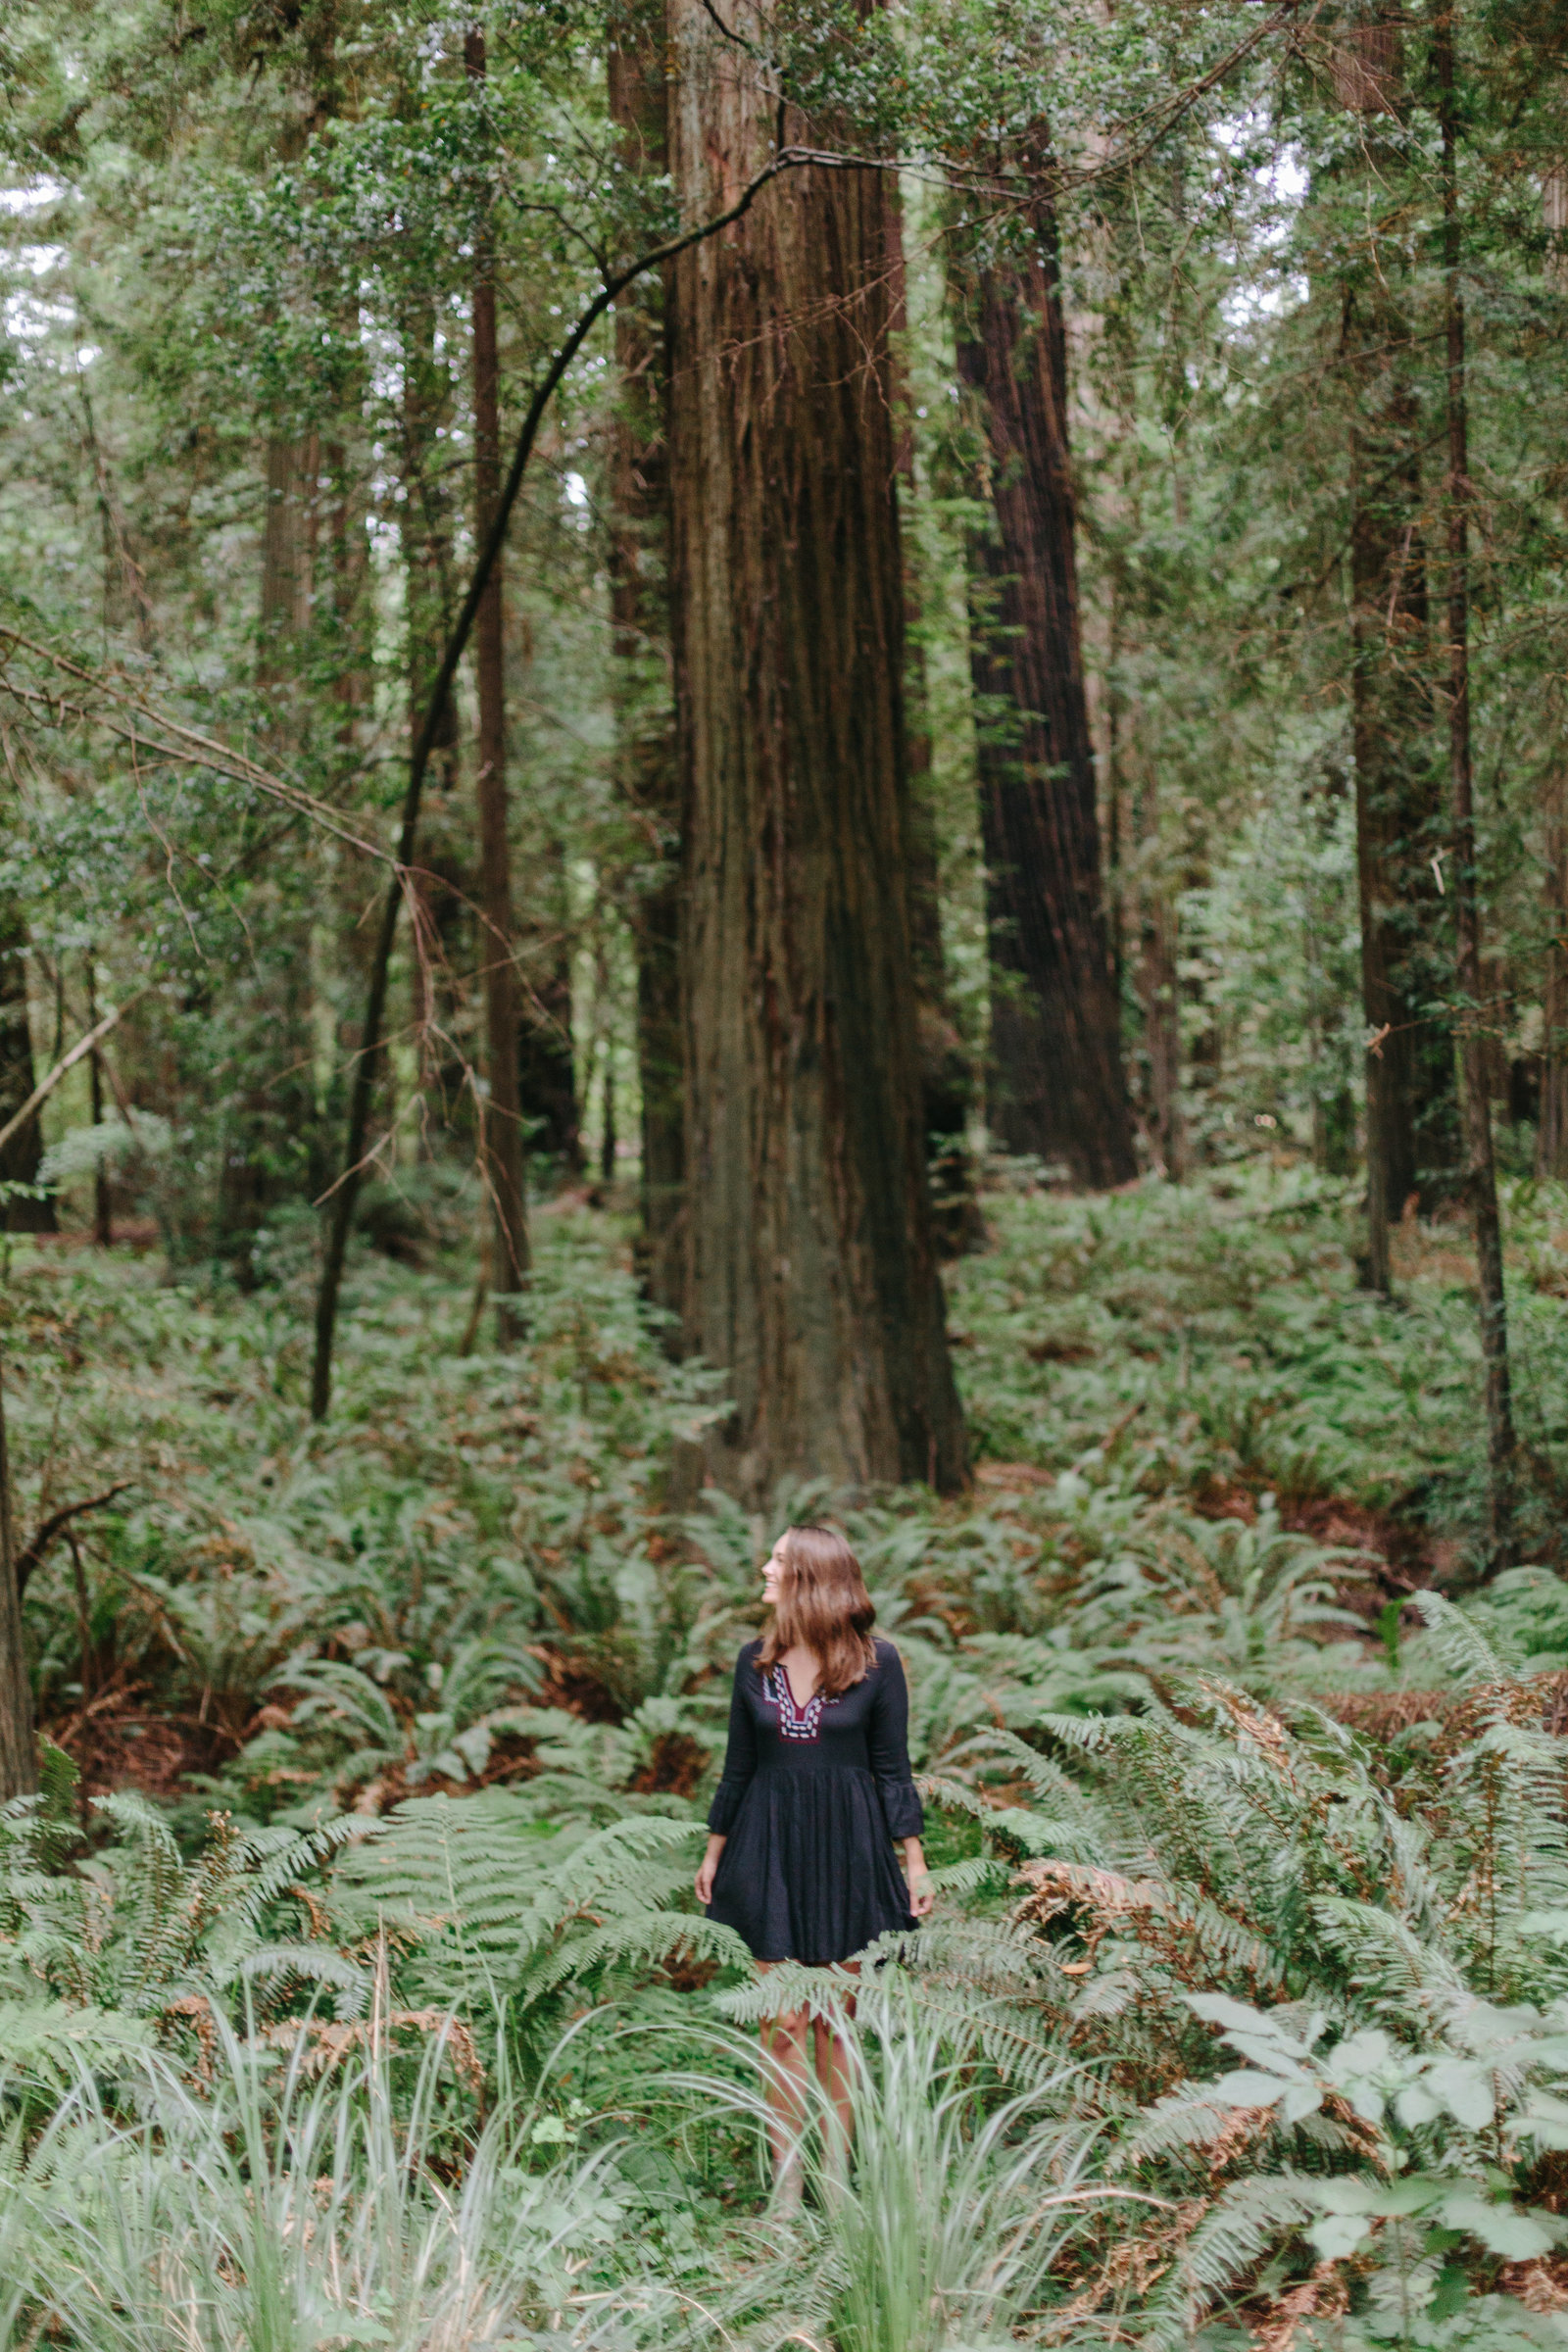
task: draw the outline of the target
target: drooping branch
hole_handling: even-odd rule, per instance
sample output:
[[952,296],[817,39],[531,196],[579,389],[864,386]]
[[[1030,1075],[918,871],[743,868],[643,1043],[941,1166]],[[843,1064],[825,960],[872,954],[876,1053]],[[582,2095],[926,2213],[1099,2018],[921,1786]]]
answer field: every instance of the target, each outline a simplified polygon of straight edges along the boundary
[[334,1189],[332,1214],[317,1299],[311,1417],[323,1420],[329,1406],[336,1318],[349,1239],[364,1167],[398,912],[416,842],[424,780],[445,707],[496,566],[546,412],[572,363],[598,321],[640,276],[659,269],[739,220],[772,181],[801,167],[859,168],[859,159],[800,147],[781,147],[729,208],[645,253],[608,278],[558,348],[530,397],[502,489],[433,684],[411,760],[402,811],[394,879],[386,894],[373,957],[352,1091],[343,1167]]
[[104,1038],[147,990],[143,988],[107,1012],[54,1066],[23,1104],[0,1129],[0,1151],[47,1099],[68,1073],[98,1047]]
[[[345,844],[372,858],[386,858],[385,850],[353,829],[332,806],[242,753],[164,710],[145,691],[113,674],[95,670],[0,622],[0,690],[37,720],[57,727],[70,719],[102,729],[129,745],[142,760],[206,769],[247,786],[329,831]],[[5,669],[6,648],[18,649],[58,671],[85,691],[83,695],[52,693],[42,686],[17,681]]]
[[40,1523],[18,1554],[14,1572],[18,1594],[24,1593],[34,1570],[39,1567],[55,1540],[78,1518],[105,1507],[133,1484],[131,1480],[120,1480],[100,1494],[61,1507]]

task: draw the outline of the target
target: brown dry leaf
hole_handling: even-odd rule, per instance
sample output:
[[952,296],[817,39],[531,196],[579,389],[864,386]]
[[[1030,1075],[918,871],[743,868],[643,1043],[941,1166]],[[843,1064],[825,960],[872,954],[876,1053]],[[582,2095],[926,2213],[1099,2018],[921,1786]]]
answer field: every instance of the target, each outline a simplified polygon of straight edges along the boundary
[[1226,2113],[1212,2136],[1203,2144],[1211,2176],[1216,2176],[1253,2145],[1273,2125],[1275,2118],[1272,2107],[1236,2107]]
[[1252,2332],[1253,2352],[1291,2352],[1298,2328],[1306,2319],[1338,2317],[1348,2309],[1348,2292],[1336,2263],[1324,2261],[1309,2278],[1276,2300],[1267,2318]]
[[305,1908],[310,1920],[312,1936],[318,1938],[327,1938],[330,1933],[330,1924],[326,1910],[316,1895],[302,1884],[293,1884],[286,1890],[297,1898]]
[[1115,1873],[1051,1858],[1036,1858],[1021,1865],[1018,1875],[1037,1891],[1021,1906],[1019,1916],[1044,1921],[1068,1908],[1082,1905],[1098,1913],[1104,1922],[1163,1907],[1160,1889],[1152,1881],[1131,1881]]
[[[1165,2223],[1119,2242],[1110,2252],[1099,2276],[1064,2307],[1052,2315],[1049,2324],[1050,2337],[1058,2342],[1082,2321],[1098,2312],[1107,2298],[1128,2295],[1141,2299],[1163,2274],[1209,2208],[1209,2199],[1203,2198],[1185,2201]],[[1106,2339],[1097,2330],[1099,2341]]]
[[[403,2029],[444,2035],[458,2075],[478,2095],[483,2094],[484,2073],[469,2030],[450,2013],[433,2008],[417,2011],[393,2010],[385,2015],[386,2029]],[[380,2028],[375,2021],[363,2019],[343,2022],[310,2021],[303,2031],[312,2050],[306,2071],[322,2072],[343,2060],[353,2048],[371,2044]],[[299,2022],[286,2020],[266,2029],[257,2038],[271,2047],[293,2047],[300,2034]]]
[[176,1998],[166,2005],[163,2015],[188,2017],[193,2023],[198,2038],[199,2052],[197,2066],[198,2078],[206,2083],[214,2080],[214,2065],[217,2046],[217,2031],[210,2003],[204,1994],[190,1993]]
[[1497,2280],[1499,2290],[1516,2298],[1530,2311],[1541,2315],[1568,2311],[1568,2263],[1561,2255],[1506,2265]]

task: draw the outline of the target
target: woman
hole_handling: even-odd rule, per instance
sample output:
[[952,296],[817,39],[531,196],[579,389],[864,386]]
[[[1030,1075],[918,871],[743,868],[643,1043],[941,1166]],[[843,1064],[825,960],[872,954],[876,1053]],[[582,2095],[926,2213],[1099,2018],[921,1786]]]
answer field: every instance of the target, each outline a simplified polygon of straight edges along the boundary
[[[842,1535],[823,1526],[787,1529],[763,1568],[763,1595],[773,1614],[762,1638],[745,1644],[737,1659],[724,1770],[709,1816],[710,1841],[694,1885],[710,1916],[738,1931],[763,1968],[787,1959],[813,1965],[844,1963],[887,1930],[910,1929],[933,1908],[921,1843],[923,1811],[911,1782],[906,1743],[907,1694],[902,1664],[893,1643],[873,1637],[874,1612],[856,1556]],[[799,2010],[763,2024],[778,2208],[792,2211],[800,2202],[800,2139],[807,2112],[808,2013]],[[847,2135],[850,2104],[842,2054],[825,2020],[814,2020],[815,2071]],[[903,1844],[906,1885],[894,1860],[894,1841]]]

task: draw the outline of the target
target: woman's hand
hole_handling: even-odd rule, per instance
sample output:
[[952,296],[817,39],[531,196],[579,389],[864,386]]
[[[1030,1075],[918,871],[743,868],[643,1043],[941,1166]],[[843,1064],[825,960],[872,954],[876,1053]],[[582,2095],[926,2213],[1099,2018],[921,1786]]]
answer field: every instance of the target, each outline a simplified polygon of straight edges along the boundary
[[694,1886],[698,1901],[706,1907],[711,1900],[713,1882],[718,1861],[727,1839],[722,1836],[710,1835],[704,1858],[695,1876]]
[[908,1882],[910,1911],[918,1921],[929,1917],[935,1905],[935,1892],[926,1870],[921,1841],[911,1837],[904,1841],[906,1874]]

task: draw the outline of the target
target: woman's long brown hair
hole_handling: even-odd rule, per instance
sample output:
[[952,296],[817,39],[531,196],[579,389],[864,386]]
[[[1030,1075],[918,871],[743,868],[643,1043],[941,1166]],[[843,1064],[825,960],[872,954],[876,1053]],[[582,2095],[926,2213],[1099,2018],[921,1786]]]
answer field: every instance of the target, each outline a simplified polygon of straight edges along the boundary
[[808,1648],[818,1660],[820,1691],[833,1698],[860,1681],[877,1661],[872,1630],[876,1616],[857,1557],[845,1538],[834,1529],[817,1525],[790,1527],[783,1539],[778,1597],[757,1661],[760,1672],[773,1665],[796,1644]]

